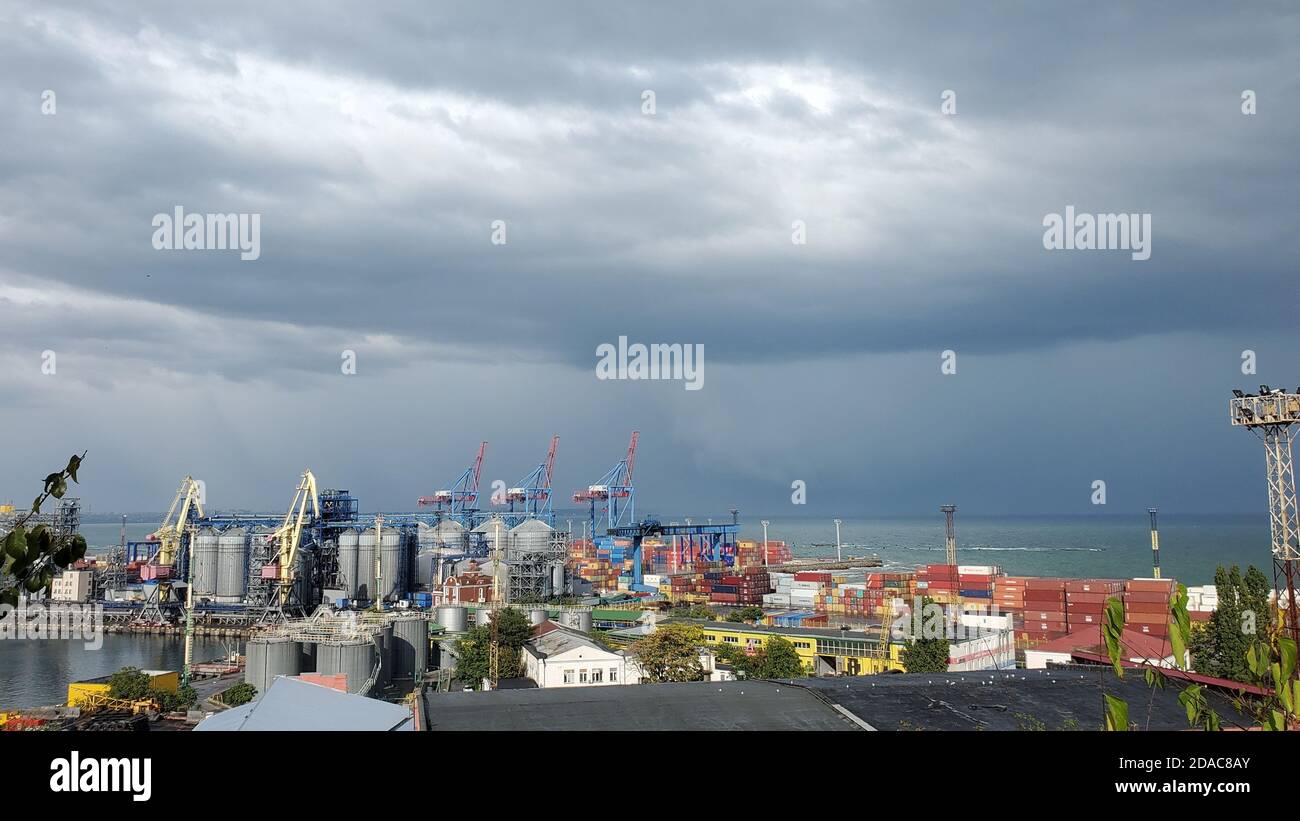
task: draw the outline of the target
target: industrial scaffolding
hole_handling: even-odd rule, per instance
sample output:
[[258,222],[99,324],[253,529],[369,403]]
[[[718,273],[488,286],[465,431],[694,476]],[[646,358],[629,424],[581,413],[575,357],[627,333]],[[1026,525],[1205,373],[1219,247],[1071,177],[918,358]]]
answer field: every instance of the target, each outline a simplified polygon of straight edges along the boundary
[[567,550],[566,533],[553,531],[542,549],[519,550],[512,546],[507,552],[506,562],[509,578],[507,602],[539,603],[554,595],[562,595],[564,590],[555,591],[552,582],[555,567],[564,567]]

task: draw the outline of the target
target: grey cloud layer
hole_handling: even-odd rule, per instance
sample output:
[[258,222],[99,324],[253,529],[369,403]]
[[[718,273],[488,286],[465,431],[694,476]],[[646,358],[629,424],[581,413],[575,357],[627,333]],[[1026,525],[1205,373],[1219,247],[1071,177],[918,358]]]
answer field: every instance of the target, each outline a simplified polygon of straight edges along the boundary
[[[380,6],[234,3],[204,13],[171,3],[141,3],[87,10],[74,3],[9,4],[0,10],[0,310],[5,361],[28,362],[62,316],[68,360],[98,363],[75,378],[101,403],[150,380],[213,376],[246,385],[248,401],[320,386],[345,346],[362,349],[366,371],[407,401],[436,409],[436,388],[399,382],[399,370],[436,379],[450,363],[482,366],[472,386],[490,394],[514,363],[531,365],[547,407],[605,408],[610,437],[642,416],[661,442],[716,452],[711,443],[779,439],[787,451],[762,467],[708,460],[692,468],[695,481],[733,481],[741,493],[762,493],[805,454],[834,465],[837,451],[884,458],[861,427],[839,419],[852,449],[781,437],[767,420],[712,403],[585,381],[596,345],[618,337],[704,343],[710,365],[733,366],[732,388],[804,375],[813,394],[872,374],[853,365],[872,355],[925,364],[923,376],[885,367],[879,384],[893,396],[926,384],[940,349],[1048,363],[1099,342],[1172,357],[1172,339],[1250,346],[1294,333],[1297,169],[1300,15],[1289,5],[1143,4],[990,11],[975,5],[685,4],[384,4]],[[1070,204],[1085,210],[1153,213],[1153,259],[1043,252],[1041,218]],[[150,217],[179,205],[193,211],[262,213],[262,259],[242,264],[234,253],[165,253],[150,248]],[[991,399],[1035,375],[1002,368],[988,370],[979,395]],[[895,452],[886,464],[919,487],[924,469]],[[1239,114],[1241,89],[1259,92],[1259,116]],[[940,91],[957,90],[958,116],[939,116]],[[489,245],[489,223],[507,221],[509,245]],[[59,114],[40,116],[40,91],[57,91]],[[790,223],[807,222],[809,245],[791,246]],[[655,89],[658,114],[642,116],[640,94]],[[1097,390],[1128,385],[1128,378],[1092,375]],[[483,425],[510,426],[512,415],[484,410]],[[1227,370],[1198,384],[1211,393],[1234,377]],[[544,437],[553,425],[542,419],[526,434]],[[374,492],[406,497],[380,481]]]

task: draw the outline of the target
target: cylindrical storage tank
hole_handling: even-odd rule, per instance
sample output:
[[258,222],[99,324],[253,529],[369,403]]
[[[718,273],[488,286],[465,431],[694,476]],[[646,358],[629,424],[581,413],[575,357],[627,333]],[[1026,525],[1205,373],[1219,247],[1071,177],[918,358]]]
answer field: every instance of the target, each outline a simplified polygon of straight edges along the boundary
[[377,547],[377,540],[374,528],[360,531],[358,545],[358,561],[355,597],[362,600],[373,601],[375,590],[375,563]]
[[215,595],[217,586],[219,538],[217,531],[209,526],[200,530],[195,536],[193,552],[194,561],[191,570],[191,583],[193,587],[193,594],[197,597],[203,596],[210,597]]
[[247,532],[241,527],[232,527],[220,534],[218,544],[218,567],[216,583],[216,595],[223,598],[238,599],[244,595],[246,581],[247,559]]
[[546,622],[549,618],[549,612],[545,609],[538,608],[530,610],[530,623],[534,626],[540,625]]
[[[278,676],[296,676],[301,673],[302,651],[301,644],[282,637],[256,637],[249,639],[246,648],[246,664],[245,681],[256,687],[259,695],[264,694]],[[249,658],[255,661],[249,663]]]
[[254,637],[247,641],[245,649],[245,672],[244,681],[252,685],[258,689],[258,696],[262,694],[265,681],[265,675],[267,651],[266,639]]
[[467,631],[467,608],[462,606],[445,605],[437,608],[437,622],[444,628],[447,633],[463,633]]
[[566,586],[565,567],[563,563],[558,563],[552,567],[552,595],[558,596],[566,594]]
[[405,589],[404,569],[405,565],[403,553],[404,541],[400,532],[393,528],[384,528],[380,539],[381,562],[380,598],[391,601],[400,597]]
[[573,611],[568,614],[568,626],[572,629],[585,633],[590,633],[592,629],[592,615],[591,611]]
[[494,615],[492,610],[486,607],[480,607],[475,612],[475,622],[476,626],[489,626]]
[[409,616],[399,618],[393,621],[393,645],[391,654],[392,666],[392,677],[401,679],[419,679],[428,667],[428,621],[420,616]]
[[359,533],[354,529],[349,528],[340,533],[338,540],[338,550],[339,572],[342,577],[341,585],[349,599],[356,598],[358,579],[358,551]]
[[554,532],[552,528],[544,522],[538,519],[527,519],[510,531],[510,555],[525,555],[545,552],[549,545]]
[[349,693],[366,695],[362,691],[364,684],[370,679],[377,656],[375,645],[369,637],[345,640],[321,642],[317,644],[317,673],[324,675],[344,674],[347,679],[347,689]]

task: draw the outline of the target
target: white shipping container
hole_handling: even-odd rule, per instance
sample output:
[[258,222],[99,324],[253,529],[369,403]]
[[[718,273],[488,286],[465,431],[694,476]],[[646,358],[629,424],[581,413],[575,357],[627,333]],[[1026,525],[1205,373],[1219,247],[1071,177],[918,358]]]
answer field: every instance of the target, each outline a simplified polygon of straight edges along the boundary
[[802,581],[796,580],[791,582],[791,588],[797,590],[799,589],[815,591],[823,585],[819,582],[815,581]]
[[995,575],[998,567],[989,565],[958,565],[958,574],[983,575]]

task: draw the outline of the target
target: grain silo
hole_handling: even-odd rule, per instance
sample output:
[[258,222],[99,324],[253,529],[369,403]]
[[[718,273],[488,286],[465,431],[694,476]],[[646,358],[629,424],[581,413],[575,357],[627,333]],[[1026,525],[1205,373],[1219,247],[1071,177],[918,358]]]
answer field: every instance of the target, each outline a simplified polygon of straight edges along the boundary
[[375,563],[378,546],[375,530],[371,528],[360,532],[358,544],[358,561],[355,598],[367,601],[373,600],[376,589],[375,581],[376,571]]
[[338,552],[339,572],[342,578],[340,584],[348,599],[356,598],[358,577],[358,553],[359,533],[354,529],[349,528],[341,532],[338,538]]
[[398,529],[385,527],[382,532],[380,540],[381,572],[378,597],[384,600],[391,601],[400,598],[405,589],[405,579],[404,542],[403,535]]
[[241,527],[231,527],[221,533],[218,539],[216,590],[216,598],[221,601],[232,602],[240,601],[245,594],[247,563],[247,532]]
[[191,571],[191,582],[194,597],[211,597],[215,595],[217,586],[219,539],[217,531],[210,527],[205,527],[196,534],[194,541],[193,555],[194,559]]

